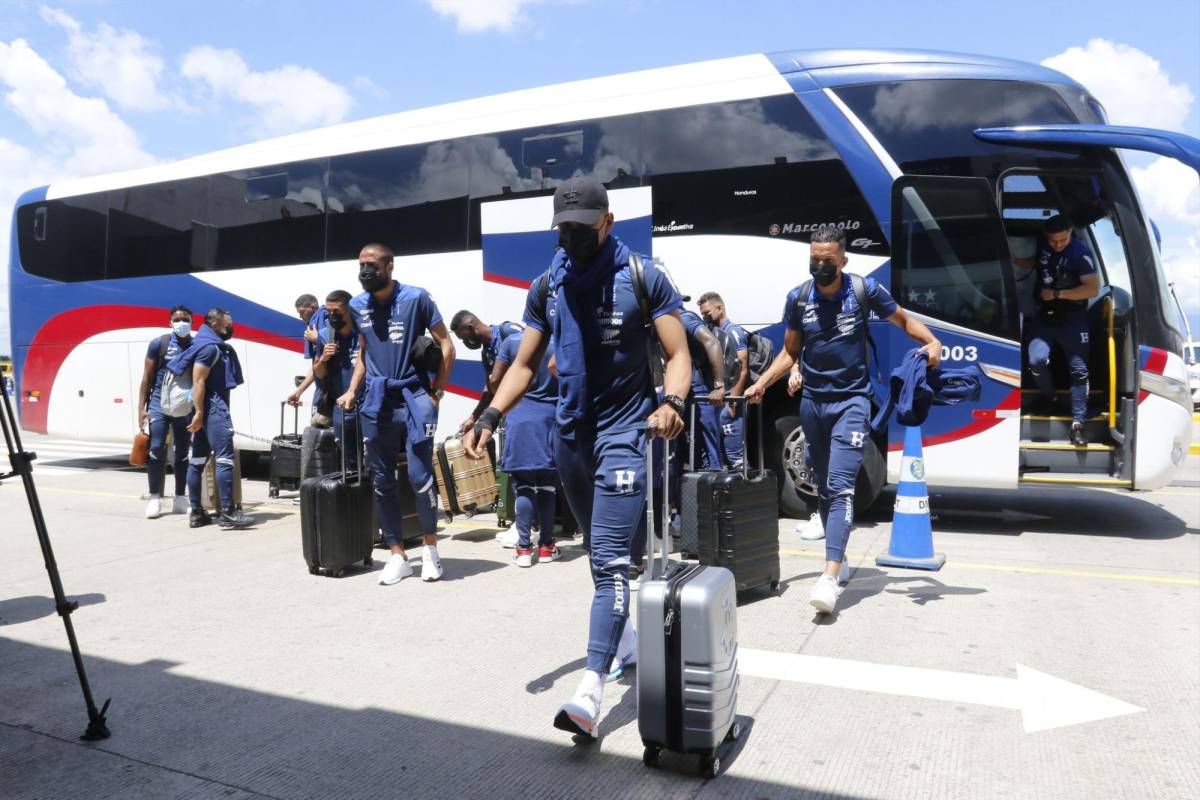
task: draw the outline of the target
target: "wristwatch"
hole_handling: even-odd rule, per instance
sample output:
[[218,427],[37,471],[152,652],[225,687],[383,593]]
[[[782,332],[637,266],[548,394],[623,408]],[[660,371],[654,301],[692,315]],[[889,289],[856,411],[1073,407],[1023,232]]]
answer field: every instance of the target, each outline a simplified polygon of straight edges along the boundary
[[664,396],[662,403],[671,407],[682,418],[685,407],[684,401],[676,395],[671,394]]

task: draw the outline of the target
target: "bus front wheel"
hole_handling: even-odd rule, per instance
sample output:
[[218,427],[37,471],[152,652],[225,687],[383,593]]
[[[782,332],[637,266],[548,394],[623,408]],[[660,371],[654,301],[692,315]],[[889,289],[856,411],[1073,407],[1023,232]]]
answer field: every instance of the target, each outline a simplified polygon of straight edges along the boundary
[[[806,518],[816,506],[817,498],[816,486],[805,456],[805,440],[798,416],[785,416],[775,420],[772,440],[767,449],[768,467],[775,470],[779,486],[779,506],[782,517]],[[856,482],[855,513],[862,513],[877,500],[886,482],[886,459],[877,441],[868,437],[864,443],[863,461]]]

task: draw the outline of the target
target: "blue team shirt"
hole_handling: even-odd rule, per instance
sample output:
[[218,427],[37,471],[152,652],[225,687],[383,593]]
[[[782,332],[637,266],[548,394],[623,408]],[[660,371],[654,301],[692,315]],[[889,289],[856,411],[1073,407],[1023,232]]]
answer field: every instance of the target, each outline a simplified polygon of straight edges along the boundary
[[[843,399],[851,395],[871,395],[866,338],[862,329],[864,322],[848,274],[838,294],[833,299],[826,299],[813,284],[802,319],[799,318],[801,286],[795,287],[788,295],[783,312],[783,322],[787,330],[801,332],[803,339],[801,362],[804,394],[815,399],[826,400]],[[865,283],[868,306],[880,319],[887,319],[899,308],[887,289],[868,276]]]
[[[556,403],[558,396],[558,381],[549,368],[549,363],[554,351],[553,340],[551,340],[529,388],[521,400],[544,403]],[[495,360],[510,366],[515,359],[521,343],[523,332],[519,330],[504,339],[496,353]]]
[[482,365],[484,373],[485,383],[490,376],[495,365],[500,347],[510,336],[522,333],[523,327],[518,323],[507,321],[491,326],[492,339],[482,347]]
[[[328,325],[328,314],[327,309],[323,306],[319,306],[306,325],[306,328],[315,328],[319,335],[324,333]],[[305,339],[306,357],[310,360],[319,356],[321,351],[322,346],[318,344]]]
[[[592,306],[597,317],[594,325],[582,325],[587,363],[588,392],[596,418],[594,422],[597,433],[625,431],[642,424],[655,407],[655,394],[648,356],[648,333],[626,260],[610,280],[598,287]],[[682,308],[682,300],[668,278],[648,257],[643,260],[645,285],[651,320]],[[552,291],[543,307],[537,292],[540,281],[535,281],[528,292],[524,322],[527,327],[559,338],[560,323],[556,308],[557,300]]]
[[[334,332],[333,341],[338,347],[337,353],[327,365],[327,376],[324,382],[326,391],[334,400],[344,394],[350,385],[354,369],[359,357],[360,343],[359,333],[352,324],[350,332],[344,335],[339,332]],[[318,358],[329,340],[328,327],[320,328],[317,346]]]
[[221,398],[228,407],[231,390],[227,386],[228,381],[226,373],[227,367],[227,360],[222,357],[219,345],[211,344],[202,345],[195,358],[195,362],[207,366],[210,371],[206,379],[205,390],[206,400],[215,396]]
[[1068,312],[1086,309],[1087,300],[1061,300],[1043,301],[1040,297],[1041,289],[1074,289],[1081,285],[1083,276],[1096,274],[1095,257],[1090,247],[1076,235],[1072,234],[1071,240],[1061,252],[1056,253],[1045,239],[1040,240],[1035,259],[1037,274],[1036,290],[1043,314],[1052,315],[1056,312]]
[[686,333],[689,352],[692,363],[692,391],[698,395],[706,395],[713,382],[712,369],[707,352],[696,337],[697,330],[708,330],[701,317],[694,312],[685,309],[680,311],[680,318]]
[[425,289],[396,282],[391,302],[381,304],[365,291],[351,300],[350,308],[355,322],[365,341],[367,376],[398,380],[427,380],[411,362],[413,341],[440,322],[442,318],[432,298]]
[[[166,370],[166,364],[172,360],[178,353],[189,348],[192,340],[190,336],[184,341],[173,333],[168,338],[166,348],[154,377],[148,403],[149,411],[161,413],[160,403],[161,399],[161,386]],[[156,361],[159,357],[160,337],[154,339],[149,343],[146,358]]]

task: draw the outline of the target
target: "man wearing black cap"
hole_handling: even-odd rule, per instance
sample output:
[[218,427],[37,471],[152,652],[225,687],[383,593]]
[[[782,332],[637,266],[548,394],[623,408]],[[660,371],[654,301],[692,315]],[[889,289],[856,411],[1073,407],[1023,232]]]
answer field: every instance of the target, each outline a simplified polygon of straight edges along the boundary
[[[644,292],[634,289],[630,249],[611,234],[614,221],[604,186],[590,177],[573,177],[555,190],[553,225],[558,228],[560,247],[553,258],[547,281],[535,280],[527,299],[522,343],[491,403],[464,441],[467,451],[478,458],[501,417],[520,399],[534,376],[550,338],[554,337],[559,389],[556,417],[556,462],[571,510],[590,536],[589,553],[594,586],[585,672],[575,696],[561,708],[553,723],[560,729],[595,737],[606,676],[618,650],[635,651],[635,640],[628,619],[631,538],[644,520],[646,478],[644,429],[670,440],[683,430],[682,412],[690,384],[691,364],[679,311],[682,301],[666,275],[647,258],[643,258]],[[666,358],[663,402],[658,403],[649,364],[649,339],[656,335]]]

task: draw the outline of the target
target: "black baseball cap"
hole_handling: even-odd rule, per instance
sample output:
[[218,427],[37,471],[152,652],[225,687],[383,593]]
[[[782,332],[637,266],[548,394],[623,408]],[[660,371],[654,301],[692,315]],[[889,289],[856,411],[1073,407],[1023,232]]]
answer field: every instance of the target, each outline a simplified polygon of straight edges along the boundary
[[592,226],[608,208],[608,194],[603,184],[593,178],[581,176],[569,178],[558,186],[554,193],[553,202],[554,216],[552,222],[552,228],[566,221]]

